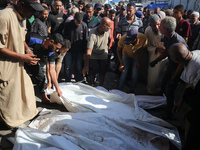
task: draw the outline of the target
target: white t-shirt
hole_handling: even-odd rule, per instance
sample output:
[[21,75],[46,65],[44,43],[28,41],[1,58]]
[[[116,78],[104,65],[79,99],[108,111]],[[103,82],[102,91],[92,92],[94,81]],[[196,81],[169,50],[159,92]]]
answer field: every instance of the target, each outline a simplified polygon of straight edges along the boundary
[[193,55],[187,66],[185,67],[183,73],[182,73],[180,78],[185,82],[189,84],[193,84],[193,87],[195,87],[197,83],[200,79],[200,50],[194,50],[196,51],[192,51]]

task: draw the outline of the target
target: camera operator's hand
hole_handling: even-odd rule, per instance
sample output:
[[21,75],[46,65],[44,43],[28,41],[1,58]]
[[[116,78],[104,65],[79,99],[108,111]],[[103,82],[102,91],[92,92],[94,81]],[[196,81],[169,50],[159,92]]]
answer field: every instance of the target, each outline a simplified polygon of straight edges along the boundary
[[150,67],[156,67],[154,66],[158,63],[155,59],[154,61],[150,62],[149,66],[150,64]]

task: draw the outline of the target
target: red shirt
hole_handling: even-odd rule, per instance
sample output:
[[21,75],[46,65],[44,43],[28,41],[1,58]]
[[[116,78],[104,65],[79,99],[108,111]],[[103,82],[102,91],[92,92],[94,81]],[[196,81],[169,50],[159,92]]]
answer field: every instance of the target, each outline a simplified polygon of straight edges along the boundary
[[190,24],[189,22],[183,19],[177,24],[177,26],[175,31],[180,35],[183,37],[187,37],[192,36],[192,34]]

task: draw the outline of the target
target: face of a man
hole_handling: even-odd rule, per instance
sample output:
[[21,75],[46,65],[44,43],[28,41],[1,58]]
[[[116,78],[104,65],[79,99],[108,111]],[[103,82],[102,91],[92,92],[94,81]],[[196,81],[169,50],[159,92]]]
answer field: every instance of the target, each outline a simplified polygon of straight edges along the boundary
[[104,12],[105,12],[105,16],[109,17],[109,12],[111,9],[110,8],[106,8]]
[[156,21],[158,22],[152,23],[150,25],[153,31],[156,35],[158,35],[160,30],[160,21]]
[[118,7],[117,8],[119,12],[121,9],[121,5],[122,7],[123,3],[118,3]]
[[78,4],[78,9],[81,10],[82,10],[84,6],[80,4]]
[[52,8],[54,8],[54,12],[57,14],[60,14],[62,10],[62,2],[61,1],[57,1],[54,3],[54,7]]
[[132,18],[134,15],[136,11],[136,9],[132,6],[127,6],[127,16],[128,18]]
[[179,19],[182,17],[182,12],[176,9],[174,9],[174,18]]
[[103,26],[103,28],[102,28],[104,32],[105,32],[109,31],[111,27],[111,23],[104,23]]
[[85,12],[88,19],[91,19],[93,15],[93,8],[91,6],[90,8],[86,8],[86,11]]
[[194,15],[190,15],[190,21],[189,19],[190,24],[196,24],[198,22],[198,18],[197,15],[193,14]]
[[113,22],[116,15],[114,14],[109,14],[109,17]]
[[164,36],[165,34],[164,27],[164,23],[166,22],[162,21],[161,22],[160,27],[160,31]]
[[44,10],[39,14],[39,18],[43,21],[46,21],[48,17],[48,10]]
[[57,44],[51,43],[53,44],[49,44],[48,49],[48,50],[53,52],[54,51],[58,52],[59,50],[62,46],[63,45],[59,43]]
[[101,13],[101,8],[95,8],[94,11],[94,12],[98,17]]

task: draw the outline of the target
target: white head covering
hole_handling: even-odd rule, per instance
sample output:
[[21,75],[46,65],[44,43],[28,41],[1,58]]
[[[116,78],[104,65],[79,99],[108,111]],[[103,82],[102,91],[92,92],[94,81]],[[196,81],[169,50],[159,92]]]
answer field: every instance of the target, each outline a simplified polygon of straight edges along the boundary
[[164,19],[166,15],[165,12],[161,11],[160,12],[159,11],[157,15],[160,17],[160,19]]
[[199,12],[194,11],[191,15],[196,15],[199,19]]

